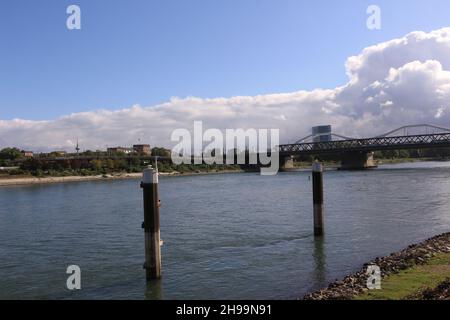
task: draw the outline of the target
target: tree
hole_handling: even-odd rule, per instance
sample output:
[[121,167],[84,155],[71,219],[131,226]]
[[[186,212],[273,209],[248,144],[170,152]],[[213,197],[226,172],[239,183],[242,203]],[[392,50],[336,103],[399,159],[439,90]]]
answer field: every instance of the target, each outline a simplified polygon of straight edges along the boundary
[[0,159],[5,160],[15,160],[21,157],[22,155],[21,151],[19,149],[15,148],[5,148],[0,151]]
[[153,149],[152,147],[152,151],[151,155],[154,156],[166,157],[170,157],[171,153],[171,151],[167,149],[158,147],[154,147]]
[[91,163],[92,166],[95,171],[100,171],[103,167],[103,165],[102,160],[98,159],[94,159],[96,160],[92,160]]
[[410,158],[410,152],[407,150],[399,150],[399,158]]

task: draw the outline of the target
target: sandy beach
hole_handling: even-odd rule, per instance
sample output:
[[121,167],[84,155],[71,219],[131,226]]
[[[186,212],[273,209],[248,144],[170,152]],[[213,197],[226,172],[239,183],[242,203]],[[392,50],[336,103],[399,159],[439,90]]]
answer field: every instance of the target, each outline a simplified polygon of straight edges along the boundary
[[[123,180],[124,179],[137,179],[141,177],[143,173],[119,173],[115,174],[102,175],[88,176],[76,176],[54,177],[43,177],[41,178],[28,176],[24,177],[17,176],[4,178],[0,177],[0,187],[24,185],[50,184],[61,183],[91,181]],[[202,175],[233,173],[243,172],[244,171],[236,170],[223,170],[225,171],[213,172],[191,172],[182,174],[178,172],[164,173],[160,172],[159,175],[161,176],[168,177]]]
[[0,178],[0,186],[30,185],[39,184],[63,183],[70,182],[90,181],[103,180],[131,179],[137,179],[143,174],[139,173],[131,173],[127,174],[108,175],[82,176],[77,176],[55,177],[44,177],[40,178],[36,177],[20,177],[4,178]]

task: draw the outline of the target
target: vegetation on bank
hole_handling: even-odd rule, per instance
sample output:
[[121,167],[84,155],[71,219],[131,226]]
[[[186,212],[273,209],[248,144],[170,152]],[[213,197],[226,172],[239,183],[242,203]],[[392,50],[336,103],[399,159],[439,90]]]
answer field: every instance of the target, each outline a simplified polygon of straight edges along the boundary
[[[450,148],[443,148],[441,149],[413,150],[390,150],[374,152],[374,159],[380,164],[392,164],[409,162],[428,161],[450,161]],[[325,166],[332,167],[339,166],[340,159],[334,155],[323,155],[319,157],[311,155],[308,156],[300,157],[295,161],[294,166],[297,168],[309,168],[314,160],[318,159],[323,162]]]
[[[450,278],[450,233],[445,233],[428,239],[420,243],[411,245],[402,250],[383,257],[378,257],[367,263],[358,271],[332,283],[325,288],[305,295],[303,299],[308,300],[325,300],[386,299],[449,299],[449,289],[447,279]],[[371,280],[369,266],[378,266],[381,272],[381,290],[370,290],[367,282]]]
[[[0,151],[0,167],[8,167],[8,170],[1,170],[0,175],[41,177],[50,176],[80,176],[103,175],[118,173],[130,173],[141,172],[145,166],[153,163],[138,154],[128,155],[121,153],[108,154],[98,151],[87,151],[74,156],[81,157],[66,157],[51,154],[45,158],[38,155],[34,157],[25,157],[23,152],[16,148],[5,148]],[[255,170],[255,166],[235,165],[209,165],[204,163],[197,165],[190,164],[174,165],[170,159],[170,150],[154,147],[151,155],[165,157],[158,162],[159,171],[167,173],[191,173],[248,170]],[[396,150],[375,152],[375,158],[381,163],[395,163],[408,161],[431,160],[450,160],[450,147],[441,149],[413,150]],[[295,167],[300,168],[308,168],[315,159],[314,155],[296,158]],[[334,156],[326,155],[319,158],[329,166],[335,166],[339,165],[339,159]],[[88,156],[91,160],[82,160]],[[248,150],[244,155],[249,156]],[[235,149],[235,156],[239,153]]]
[[15,165],[16,161],[22,157],[22,153],[19,149],[15,148],[5,148],[1,150],[0,151],[0,167],[10,167]]
[[415,265],[410,268],[388,276],[382,279],[382,289],[368,291],[355,297],[356,300],[377,300],[428,299],[434,299],[442,291],[441,287],[449,283],[450,275],[450,253],[439,253],[425,264],[421,265]]
[[[438,148],[436,149],[428,149],[420,150],[422,149],[404,150],[390,150],[378,151],[374,152],[374,158],[384,163],[388,163],[403,162],[406,160],[410,161],[429,160],[431,159],[436,160],[450,160],[450,148]],[[334,155],[322,155],[319,157],[311,155],[300,157],[299,156],[298,163],[311,163],[314,159],[319,158],[320,160],[325,162],[336,163],[340,161],[338,156]]]
[[[141,172],[146,166],[151,165],[155,166],[155,162],[148,160],[148,156],[138,154],[128,155],[121,153],[117,153],[106,155],[104,153],[88,151],[69,157],[60,156],[44,157],[37,156],[28,158],[23,156],[22,152],[18,149],[14,148],[6,148],[0,151],[0,167],[9,167],[7,171],[0,172],[0,176],[27,176],[44,177],[87,176],[106,175],[122,173],[136,173]],[[158,160],[158,168],[160,172],[167,173],[177,173],[181,174],[190,173],[207,173],[212,172],[235,171],[249,169],[244,166],[235,165],[199,164],[174,164],[170,159],[170,151],[165,149],[156,147],[152,149],[152,156],[156,156],[165,157]]]
[[[31,175],[37,177],[53,176],[53,177],[76,176],[81,176],[104,175],[122,173],[136,173],[141,172],[146,166],[151,165],[155,166],[155,162],[141,160],[138,158],[129,159],[119,158],[113,159],[95,159],[90,161],[80,160],[72,160],[53,162],[43,161],[34,159],[26,160],[19,168],[10,171],[9,175]],[[227,165],[210,165],[206,164],[196,165],[190,165],[186,164],[176,165],[168,161],[158,161],[158,168],[160,172],[167,173],[172,173],[174,172],[182,174],[187,173],[213,172],[240,170],[239,166]]]

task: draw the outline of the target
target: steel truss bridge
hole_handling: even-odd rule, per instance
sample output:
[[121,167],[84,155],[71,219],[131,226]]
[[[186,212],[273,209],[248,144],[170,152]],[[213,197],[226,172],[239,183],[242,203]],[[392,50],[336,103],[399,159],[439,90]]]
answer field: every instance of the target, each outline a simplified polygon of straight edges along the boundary
[[432,125],[409,125],[394,130],[377,137],[360,139],[347,137],[337,134],[332,134],[333,137],[337,137],[339,140],[328,141],[324,142],[305,142],[320,136],[320,135],[306,137],[293,144],[279,145],[279,151],[281,156],[301,155],[312,155],[350,153],[358,152],[359,153],[367,153],[375,151],[388,150],[413,149],[442,148],[450,148],[450,129]]

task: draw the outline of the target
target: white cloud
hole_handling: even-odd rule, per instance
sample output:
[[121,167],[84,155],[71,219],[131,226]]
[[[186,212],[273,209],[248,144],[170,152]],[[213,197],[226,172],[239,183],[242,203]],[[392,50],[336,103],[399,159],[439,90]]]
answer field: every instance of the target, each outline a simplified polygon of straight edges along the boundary
[[74,149],[77,136],[83,149],[104,149],[106,145],[130,145],[140,140],[155,145],[171,147],[170,137],[172,130],[179,128],[192,129],[194,120],[203,120],[205,128],[279,128],[282,141],[292,141],[309,133],[311,125],[332,124],[335,132],[350,136],[372,136],[406,124],[434,123],[450,127],[450,115],[446,108],[450,98],[450,27],[428,33],[413,32],[400,39],[396,39],[364,49],[361,54],[349,58],[346,64],[349,81],[344,86],[332,89],[243,97],[204,99],[195,97],[175,98],[164,104],[148,107],[134,106],[130,108],[116,111],[102,110],[72,114],[55,120],[43,121],[16,120],[0,121],[0,147],[11,146],[37,150],[56,149]]

